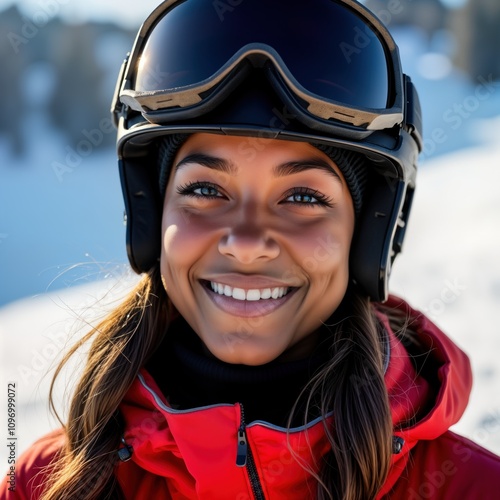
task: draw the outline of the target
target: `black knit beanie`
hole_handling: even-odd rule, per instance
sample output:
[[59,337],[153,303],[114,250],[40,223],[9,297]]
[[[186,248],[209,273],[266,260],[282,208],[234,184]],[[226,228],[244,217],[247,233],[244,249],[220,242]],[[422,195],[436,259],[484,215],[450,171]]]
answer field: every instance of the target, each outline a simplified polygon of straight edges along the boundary
[[[356,217],[361,212],[363,201],[363,197],[366,190],[367,183],[368,171],[366,164],[366,159],[362,154],[330,146],[319,144],[311,144],[326,154],[338,167],[342,173],[345,179],[352,198]],[[165,193],[172,164],[175,154],[188,138],[190,134],[175,134],[165,136],[160,140],[158,159],[159,181],[160,192],[163,198]]]

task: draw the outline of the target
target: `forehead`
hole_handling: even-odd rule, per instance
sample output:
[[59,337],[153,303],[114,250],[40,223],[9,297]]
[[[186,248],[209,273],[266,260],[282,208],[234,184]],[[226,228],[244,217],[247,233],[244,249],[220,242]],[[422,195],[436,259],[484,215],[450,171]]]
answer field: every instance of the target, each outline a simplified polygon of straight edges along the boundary
[[342,183],[344,177],[337,165],[330,157],[312,145],[306,142],[271,139],[265,139],[257,137],[220,135],[203,133],[191,135],[178,151],[172,163],[170,178],[174,177],[177,171],[184,168],[188,164],[199,164],[232,175],[237,175],[245,165],[251,165],[253,171],[258,166],[260,170],[269,168],[274,176],[280,177],[305,171],[317,170],[332,175]]
[[284,177],[304,172],[316,172],[316,175],[327,175],[330,179],[334,178],[341,186],[345,187],[345,180],[342,173],[334,161],[327,155],[309,143],[297,141],[292,141],[244,136],[233,136],[199,133],[190,136],[176,154],[171,165],[168,184],[176,177],[178,172],[190,170],[189,165],[196,168],[206,167],[216,172],[218,176],[238,177],[242,174],[260,175],[269,173],[273,178]]
[[292,152],[314,153],[319,151],[313,146],[306,142],[284,140],[258,137],[243,136],[203,133],[191,134],[178,152],[181,153],[186,149],[190,150],[200,148],[223,152],[225,150],[230,150],[249,161],[255,157],[268,155],[273,152],[282,150]]

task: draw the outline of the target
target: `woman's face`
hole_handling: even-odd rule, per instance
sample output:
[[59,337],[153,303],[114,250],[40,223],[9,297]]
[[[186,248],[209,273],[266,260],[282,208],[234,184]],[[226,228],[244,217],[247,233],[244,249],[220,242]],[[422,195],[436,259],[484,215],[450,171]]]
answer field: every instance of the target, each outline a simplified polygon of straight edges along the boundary
[[163,211],[161,269],[164,285],[173,303],[213,355],[225,362],[252,365],[260,365],[271,361],[293,346],[290,352],[300,351],[312,334],[335,310],[344,296],[348,282],[348,259],[354,224],[354,212],[351,197],[344,179],[336,165],[323,153],[307,143],[268,139],[201,134],[191,135],[177,153],[167,187]]

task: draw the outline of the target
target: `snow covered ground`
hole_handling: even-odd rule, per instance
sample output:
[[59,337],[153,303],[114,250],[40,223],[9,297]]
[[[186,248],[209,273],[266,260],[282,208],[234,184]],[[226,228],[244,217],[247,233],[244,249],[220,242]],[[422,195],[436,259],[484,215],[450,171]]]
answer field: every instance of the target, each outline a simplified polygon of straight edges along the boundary
[[[469,408],[456,429],[487,448],[500,453],[500,328],[497,320],[500,300],[500,146],[493,136],[488,142],[488,129],[498,135],[500,118],[482,122],[485,142],[482,147],[460,151],[429,162],[421,169],[417,193],[404,251],[396,263],[391,282],[393,291],[406,298],[415,306],[426,311],[472,358],[475,382]],[[79,335],[79,326],[85,330],[116,303],[138,279],[123,268],[116,268],[106,279],[17,301],[0,309],[1,387],[6,387],[7,382],[15,382],[18,407],[18,451],[25,449],[35,438],[57,424],[49,418],[46,401],[50,377],[46,373],[54,367],[61,354]],[[67,403],[68,397],[60,386],[58,393],[62,407]],[[79,366],[77,359],[72,366]]]
[[500,118],[483,121],[485,139],[491,133],[491,141],[482,147],[458,151],[431,161],[421,170],[413,210],[403,253],[396,262],[391,282],[391,291],[406,298],[414,306],[427,313],[471,358],[474,376],[474,385],[469,406],[456,431],[468,436],[483,446],[500,454],[500,327],[497,316],[500,309],[500,146],[499,138]]
[[[104,280],[73,287],[16,301],[0,309],[0,386],[6,388],[9,383],[15,383],[17,414],[16,420],[19,452],[26,448],[38,437],[58,424],[48,411],[48,394],[53,371],[63,355],[76,340],[109,311],[130,289],[138,278],[130,272],[119,276],[111,276]],[[69,365],[56,392],[59,405],[59,409],[67,407],[69,397],[66,391],[66,385],[70,386],[81,364],[78,355]],[[7,464],[3,457],[5,452],[2,446],[0,454],[0,464]],[[6,405],[6,398],[2,399],[1,406]],[[6,408],[1,415],[6,415]]]

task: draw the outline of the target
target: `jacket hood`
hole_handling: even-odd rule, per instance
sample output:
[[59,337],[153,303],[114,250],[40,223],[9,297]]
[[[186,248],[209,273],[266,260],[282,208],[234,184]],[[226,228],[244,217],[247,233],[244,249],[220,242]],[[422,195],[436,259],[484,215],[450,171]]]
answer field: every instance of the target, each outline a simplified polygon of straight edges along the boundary
[[[119,466],[118,477],[124,491],[131,491],[137,483],[137,465],[141,470],[142,489],[149,480],[157,499],[159,488],[168,488],[167,498],[226,498],[237,498],[243,490],[252,491],[245,468],[236,466],[237,436],[244,424],[249,447],[265,489],[266,498],[308,498],[315,489],[315,480],[304,468],[318,469],[315,458],[324,455],[329,448],[320,419],[290,431],[261,421],[244,423],[240,405],[222,404],[188,410],[176,410],[170,407],[153,379],[146,370],[142,370],[120,406],[126,425],[125,440],[133,446],[132,460]],[[385,306],[404,314],[412,331],[417,333],[418,347],[405,348],[391,330],[387,316],[377,313],[389,334],[390,358],[385,376],[394,424],[394,435],[403,439],[404,443],[400,453],[393,455],[393,462],[388,479],[379,497],[390,491],[407,464],[411,450],[420,440],[432,440],[443,434],[460,419],[467,405],[472,382],[470,364],[467,357],[437,326],[402,300],[392,296]]]
[[[424,416],[412,425],[404,428],[398,434],[410,444],[419,440],[431,440],[440,436],[461,418],[467,406],[472,385],[472,375],[469,358],[460,348],[423,314],[413,309],[406,302],[392,296],[387,303],[389,307],[403,311],[409,319],[409,325],[418,335],[418,340],[421,346],[417,352],[413,354],[414,361],[421,370],[418,376],[434,387],[432,400],[429,393],[427,405],[430,409]],[[390,369],[386,376],[390,374]]]
[[[417,335],[419,347],[407,349],[391,334],[391,357],[388,370],[385,377],[389,393],[395,431],[394,435],[404,439],[404,445],[400,454],[393,455],[393,466],[386,484],[380,493],[381,497],[390,490],[404,469],[410,457],[409,451],[420,441],[428,441],[433,440],[444,434],[450,427],[459,421],[467,406],[472,385],[472,373],[469,359],[461,349],[422,313],[412,308],[402,299],[392,296],[384,305],[391,309],[402,312],[408,320],[407,324]],[[403,417],[404,410],[409,411],[408,405],[414,409],[414,417],[407,420]],[[381,316],[386,328],[390,328],[387,317]],[[412,366],[408,372],[408,361]]]

